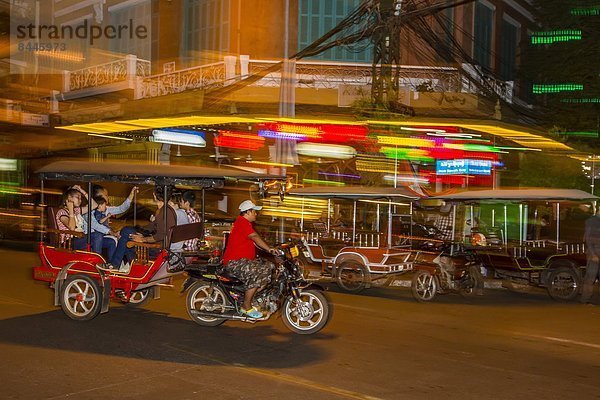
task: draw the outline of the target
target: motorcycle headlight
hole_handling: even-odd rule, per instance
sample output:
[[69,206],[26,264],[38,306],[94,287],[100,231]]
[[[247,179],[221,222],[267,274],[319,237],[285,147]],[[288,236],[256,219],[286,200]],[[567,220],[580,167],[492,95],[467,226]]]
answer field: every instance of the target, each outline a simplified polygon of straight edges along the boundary
[[297,246],[294,246],[290,248],[290,254],[295,258],[299,256],[299,250]]

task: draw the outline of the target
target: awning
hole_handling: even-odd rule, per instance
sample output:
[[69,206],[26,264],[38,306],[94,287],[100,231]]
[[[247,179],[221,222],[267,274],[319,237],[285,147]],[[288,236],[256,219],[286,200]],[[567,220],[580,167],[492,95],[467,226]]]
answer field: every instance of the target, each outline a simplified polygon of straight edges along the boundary
[[294,188],[288,193],[293,196],[302,196],[318,198],[331,198],[354,199],[402,199],[417,200],[422,197],[415,192],[405,187],[394,188],[388,187],[367,187],[359,186],[329,187],[320,187],[316,186],[314,187]]
[[282,180],[286,178],[278,175],[270,175],[238,170],[230,168],[219,168],[198,166],[153,164],[122,162],[97,162],[75,161],[59,161],[48,164],[35,172],[47,179],[82,181],[113,181],[133,183],[188,184],[194,186],[210,187],[223,186],[216,183],[228,180],[242,180],[255,182],[261,180]]
[[484,190],[468,191],[432,197],[430,198],[450,201],[530,201],[534,200],[547,201],[590,201],[597,200],[598,197],[584,191],[576,189],[504,189]]

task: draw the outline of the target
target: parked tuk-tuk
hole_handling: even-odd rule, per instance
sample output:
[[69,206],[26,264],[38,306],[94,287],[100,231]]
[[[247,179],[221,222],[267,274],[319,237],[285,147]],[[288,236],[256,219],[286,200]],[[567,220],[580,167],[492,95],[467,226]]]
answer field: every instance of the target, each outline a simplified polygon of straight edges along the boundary
[[[166,194],[168,186],[175,186],[191,190],[201,191],[199,206],[200,222],[178,225],[171,228],[162,243],[150,243],[128,242],[128,246],[135,248],[135,258],[127,271],[109,268],[103,255],[90,251],[91,212],[87,212],[87,250],[81,251],[70,248],[70,240],[60,241],[60,235],[84,236],[85,232],[59,230],[55,223],[55,208],[42,202],[46,211],[41,216],[43,229],[39,246],[40,265],[33,268],[33,279],[48,282],[55,292],[54,300],[55,306],[61,306],[66,315],[75,320],[89,320],[109,310],[109,301],[113,299],[132,306],[140,306],[153,298],[159,299],[161,286],[170,286],[173,277],[183,271],[186,266],[211,257],[203,248],[176,253],[170,251],[170,244],[193,239],[203,239],[204,229],[205,191],[224,187],[226,182],[258,184],[257,191],[264,192],[264,180],[282,179],[278,176],[271,176],[231,169],[176,165],[159,165],[112,162],[59,161],[49,164],[37,171],[41,178],[43,195],[45,181],[60,181],[68,185],[81,184],[91,196],[93,183],[111,182],[133,185],[162,185]],[[126,221],[132,225],[137,225],[135,198],[133,204],[133,221]],[[163,225],[167,226],[167,211]]]
[[[300,230],[305,245],[304,258],[306,275],[334,279],[340,287],[349,292],[358,292],[371,286],[375,280],[388,279],[411,270],[412,264],[419,252],[411,249],[413,203],[422,196],[407,188],[373,187],[304,187],[290,190],[289,195],[298,197],[297,204],[301,209]],[[315,213],[310,207],[315,198],[323,202],[324,210]]]
[[531,286],[545,287],[551,297],[557,300],[572,300],[578,295],[586,263],[585,246],[583,239],[585,220],[594,214],[598,197],[580,190],[572,189],[496,189],[492,190],[469,191],[432,197],[452,205],[451,212],[453,226],[451,242],[455,244],[454,248],[475,255],[487,277],[502,279],[505,287],[518,290],[524,290]]

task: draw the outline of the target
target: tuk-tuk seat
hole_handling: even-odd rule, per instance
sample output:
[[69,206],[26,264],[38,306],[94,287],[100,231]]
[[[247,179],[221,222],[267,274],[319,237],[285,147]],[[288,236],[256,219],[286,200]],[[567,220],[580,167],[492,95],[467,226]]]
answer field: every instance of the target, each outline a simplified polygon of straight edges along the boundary
[[[176,225],[169,229],[168,235],[167,248],[170,248],[172,243],[174,243],[202,237],[203,229],[203,222],[195,222],[195,223]],[[147,263],[149,260],[149,255],[150,249],[162,249],[163,247],[162,243],[146,243],[131,241],[129,241],[126,246],[130,248],[135,248],[136,255],[135,256],[135,260],[141,263]],[[188,258],[192,258],[201,253],[191,252],[181,253]]]

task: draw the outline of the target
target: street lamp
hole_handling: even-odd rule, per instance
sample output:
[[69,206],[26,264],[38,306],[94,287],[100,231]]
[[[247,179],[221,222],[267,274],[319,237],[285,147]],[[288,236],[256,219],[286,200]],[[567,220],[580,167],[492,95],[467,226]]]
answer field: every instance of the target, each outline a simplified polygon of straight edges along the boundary
[[595,181],[596,179],[600,178],[598,175],[600,171],[596,168],[595,164],[600,161],[600,156],[596,155],[591,155],[587,157],[587,159],[581,162],[582,166],[582,170],[585,176],[591,179],[591,194],[594,195]]

